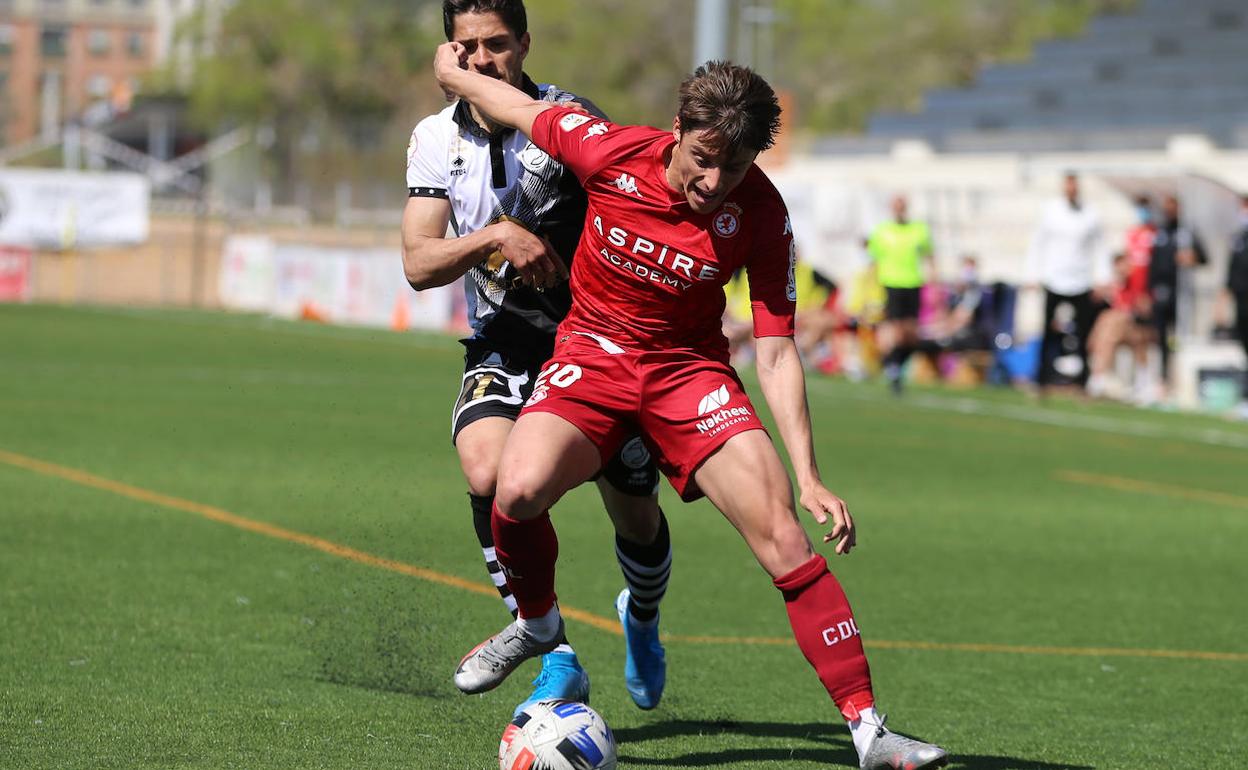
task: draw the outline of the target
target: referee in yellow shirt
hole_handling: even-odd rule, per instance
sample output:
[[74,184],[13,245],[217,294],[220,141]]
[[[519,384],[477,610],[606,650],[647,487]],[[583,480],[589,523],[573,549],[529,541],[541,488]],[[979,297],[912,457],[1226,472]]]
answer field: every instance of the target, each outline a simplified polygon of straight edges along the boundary
[[911,221],[908,216],[908,201],[903,195],[896,195],[892,201],[893,219],[877,226],[871,234],[868,243],[868,252],[876,266],[879,281],[886,293],[885,319],[880,328],[880,346],[883,353],[884,372],[894,393],[901,395],[902,375],[904,364],[919,343],[918,322],[921,290],[924,283],[924,261],[930,273],[933,259],[930,231],[925,223]]

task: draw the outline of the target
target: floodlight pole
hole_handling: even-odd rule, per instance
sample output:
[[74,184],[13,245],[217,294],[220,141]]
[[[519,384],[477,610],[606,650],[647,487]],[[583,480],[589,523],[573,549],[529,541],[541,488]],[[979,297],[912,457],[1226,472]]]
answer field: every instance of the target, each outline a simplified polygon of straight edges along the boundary
[[695,68],[710,60],[727,58],[727,44],[730,0],[698,0],[696,11],[693,67]]

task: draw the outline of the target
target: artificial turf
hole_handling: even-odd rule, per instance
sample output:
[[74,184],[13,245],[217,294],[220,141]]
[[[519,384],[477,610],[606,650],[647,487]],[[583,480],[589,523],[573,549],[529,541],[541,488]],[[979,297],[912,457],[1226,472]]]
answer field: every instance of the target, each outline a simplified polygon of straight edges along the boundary
[[[492,694],[462,697],[449,677],[460,655],[507,619],[487,582],[448,431],[461,370],[460,348],[450,337],[357,330],[199,312],[0,305],[0,768],[490,768],[512,707],[525,696],[532,663]],[[858,520],[860,548],[831,564],[847,589],[868,646],[879,700],[894,728],[942,743],[962,768],[1193,768],[1238,765],[1248,749],[1248,428],[1218,419],[1075,403],[1030,404],[1012,393],[917,390],[895,401],[881,387],[814,378],[809,384],[818,453],[827,485],[847,499]],[[616,730],[622,768],[807,768],[857,765],[847,732],[789,636],[783,603],[735,533],[706,502],[683,505],[664,487],[676,558],[661,627],[671,635],[720,639],[668,641],[669,684],[660,708],[638,712],[622,687],[623,645],[618,634],[571,620],[568,633],[593,678],[593,704]],[[562,604],[610,619],[621,578],[614,563],[610,528],[593,491],[577,489],[556,508]]]

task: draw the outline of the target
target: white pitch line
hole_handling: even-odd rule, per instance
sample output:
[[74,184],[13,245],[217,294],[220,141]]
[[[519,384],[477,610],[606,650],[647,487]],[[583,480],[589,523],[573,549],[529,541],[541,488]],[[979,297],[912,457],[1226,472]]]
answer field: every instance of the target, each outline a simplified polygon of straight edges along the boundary
[[909,393],[898,400],[861,391],[839,391],[834,393],[818,380],[808,380],[808,387],[814,385],[824,394],[845,396],[858,401],[877,403],[888,403],[935,411],[941,411],[980,416],[998,417],[1022,422],[1136,437],[1178,440],[1237,449],[1248,449],[1248,434],[1239,433],[1212,428],[1178,429],[1153,423],[1115,418],[1101,415],[1084,415],[1032,407],[996,403],[963,397],[950,398],[925,394]]

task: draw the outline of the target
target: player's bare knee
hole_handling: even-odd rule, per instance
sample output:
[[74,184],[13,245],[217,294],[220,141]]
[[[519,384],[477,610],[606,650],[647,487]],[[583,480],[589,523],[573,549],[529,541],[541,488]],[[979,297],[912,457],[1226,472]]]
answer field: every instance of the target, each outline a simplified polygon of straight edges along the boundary
[[799,567],[810,559],[814,552],[808,537],[792,513],[787,509],[770,518],[764,535],[766,548],[769,556],[765,565],[775,578]]
[[487,496],[495,494],[499,465],[491,458],[477,458],[461,457],[461,469],[471,493],[480,496]]
[[510,518],[523,520],[537,517],[551,505],[545,490],[545,486],[536,475],[522,471],[514,473],[505,473],[498,477],[495,494],[495,500],[500,512]]

